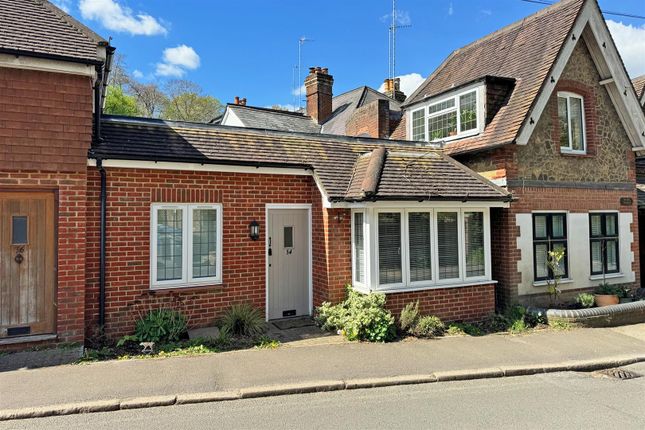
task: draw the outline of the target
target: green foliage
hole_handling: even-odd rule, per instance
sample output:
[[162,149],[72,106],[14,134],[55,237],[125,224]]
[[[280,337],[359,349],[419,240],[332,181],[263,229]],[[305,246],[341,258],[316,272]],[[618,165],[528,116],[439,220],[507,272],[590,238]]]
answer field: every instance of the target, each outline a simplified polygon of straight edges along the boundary
[[589,308],[593,307],[595,303],[595,299],[593,294],[587,293],[581,293],[577,295],[575,300],[579,304],[584,308]]
[[118,340],[116,344],[116,347],[120,348],[128,344],[128,343],[132,343],[139,342],[138,337],[135,335],[125,335]]
[[438,317],[434,316],[422,316],[418,321],[415,326],[412,333],[416,336],[421,337],[431,338],[443,335],[445,331],[445,325]]
[[448,333],[454,335],[460,335],[464,334],[472,336],[482,336],[484,333],[480,328],[475,325],[468,323],[450,323],[448,329]]
[[198,85],[192,82],[184,80],[173,80],[168,82],[166,89],[167,98],[161,110],[161,118],[171,120],[202,122],[208,122],[221,114],[223,107],[219,100],[212,96],[204,95],[202,88]]
[[255,348],[260,349],[274,349],[278,348],[281,344],[279,340],[273,339],[266,336],[262,336],[255,344]]
[[122,88],[117,86],[108,86],[106,94],[104,110],[106,114],[133,116],[139,116],[141,113],[138,107],[136,98],[133,96],[125,94]]
[[264,318],[260,311],[249,304],[232,305],[226,312],[222,318],[222,331],[231,335],[246,336],[256,336],[262,334],[266,329]]
[[412,302],[406,305],[402,310],[400,314],[399,321],[399,326],[402,331],[406,333],[411,333],[417,324],[419,317],[419,301],[417,300],[416,302]]
[[513,321],[508,329],[509,332],[515,334],[525,332],[529,330],[529,328],[527,324],[524,319],[520,319]]
[[393,316],[385,308],[385,295],[380,293],[360,294],[348,286],[348,297],[344,302],[334,305],[326,302],[316,310],[316,321],[324,330],[341,331],[348,340],[364,340],[374,342],[383,342],[393,340],[397,334]]
[[604,282],[599,285],[599,286],[595,288],[594,293],[598,295],[616,295],[620,296],[622,293],[620,288],[609,284],[605,282]]
[[547,259],[547,266],[554,275],[553,279],[547,279],[547,291],[551,298],[551,303],[557,303],[560,293],[561,295],[560,284],[562,268],[561,267],[562,261],[565,255],[565,249],[555,249],[548,252]]
[[170,342],[179,340],[187,331],[187,318],[177,311],[169,309],[154,309],[136,322],[135,335],[134,335],[139,342]]

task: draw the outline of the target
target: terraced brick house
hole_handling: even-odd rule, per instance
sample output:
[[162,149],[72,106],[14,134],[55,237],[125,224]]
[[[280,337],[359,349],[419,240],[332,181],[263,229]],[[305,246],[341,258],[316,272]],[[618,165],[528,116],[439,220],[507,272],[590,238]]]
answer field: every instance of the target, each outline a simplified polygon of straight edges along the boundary
[[[347,282],[362,292],[379,291],[388,293],[388,305],[394,312],[418,298],[424,311],[448,320],[480,320],[495,308],[490,212],[509,206],[510,193],[451,158],[435,145],[364,137],[175,122],[138,118],[108,117],[101,114],[102,98],[113,49],[100,37],[44,0],[0,0],[0,234],[0,349],[31,347],[41,343],[81,341],[99,330],[112,338],[131,332],[138,314],[151,308],[173,306],[186,314],[194,327],[209,325],[233,303],[250,303],[264,311],[268,320],[309,314],[321,302],[342,300]],[[323,103],[317,103],[319,111],[331,109]]]
[[[630,286],[640,284],[635,154],[645,149],[645,118],[641,113],[642,91],[636,94],[595,0],[564,0],[453,52],[403,104],[404,115],[401,123],[409,140],[442,143],[446,153],[508,190],[514,196],[510,207],[491,210],[493,278],[497,280],[497,305],[522,304],[542,304],[548,300],[546,282],[557,274],[562,275],[562,290],[565,298],[598,285],[602,281]],[[546,263],[549,250],[565,249],[563,263],[555,274]]]

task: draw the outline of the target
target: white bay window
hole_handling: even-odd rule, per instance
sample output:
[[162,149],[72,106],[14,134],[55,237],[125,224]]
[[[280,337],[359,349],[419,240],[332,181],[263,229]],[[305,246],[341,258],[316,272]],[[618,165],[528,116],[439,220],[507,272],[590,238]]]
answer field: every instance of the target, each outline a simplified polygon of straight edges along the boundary
[[222,239],[222,209],[220,204],[153,204],[151,214],[151,289],[186,287],[221,283]]
[[431,288],[490,281],[490,249],[489,208],[410,208],[398,209],[377,208],[354,210],[352,219],[353,263],[353,283],[361,290],[390,291]]

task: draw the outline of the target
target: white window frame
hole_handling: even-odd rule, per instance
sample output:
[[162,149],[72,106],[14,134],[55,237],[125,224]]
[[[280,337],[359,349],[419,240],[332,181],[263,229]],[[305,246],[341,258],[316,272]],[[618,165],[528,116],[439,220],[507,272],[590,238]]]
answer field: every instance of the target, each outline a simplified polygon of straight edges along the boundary
[[[573,154],[587,154],[586,129],[585,109],[584,98],[582,95],[576,93],[565,91],[561,91],[557,93],[557,98],[565,98],[567,102],[567,113],[568,135],[568,146],[564,147],[560,146],[560,150],[562,153]],[[579,99],[581,103],[582,127],[582,140],[583,150],[573,150],[572,145],[571,109],[570,101],[571,98]],[[558,122],[557,126],[560,127],[559,120],[559,111],[558,113]],[[560,145],[560,141],[556,143]],[[559,110],[559,103],[557,103],[558,107]]]
[[[150,289],[155,290],[159,289],[180,288],[222,284],[222,241],[223,237],[222,226],[223,215],[222,204],[196,204],[174,203],[153,203],[151,207],[150,240]],[[157,233],[158,211],[164,209],[179,209],[183,210],[182,223],[182,278],[175,280],[157,281],[157,246],[158,242]],[[204,277],[194,278],[192,273],[193,223],[193,212],[197,209],[215,209],[217,214],[217,248],[216,275],[211,277]]]
[[[481,83],[477,83],[450,94],[446,95],[426,101],[423,106],[410,111],[409,112],[408,138],[413,141],[413,113],[423,111],[424,113],[424,141],[431,142],[450,141],[456,139],[477,135],[483,131],[485,113],[485,109],[483,101],[485,98],[485,85]],[[429,119],[448,113],[453,111],[457,111],[457,134],[453,136],[448,136],[444,138],[431,140],[429,130]],[[475,91],[476,100],[477,118],[477,124],[475,128],[467,131],[461,132],[460,97]],[[440,111],[429,114],[429,107],[441,103],[454,98],[454,106]]]
[[[354,232],[353,213],[358,212],[363,213],[363,226],[364,232],[366,285],[361,284],[357,285],[359,291],[398,292],[462,286],[492,282],[491,273],[490,208],[477,206],[457,208],[453,207],[417,207],[411,206],[403,208],[364,208],[352,210],[352,273],[355,273],[356,260],[353,248],[353,236]],[[378,213],[400,213],[402,218],[401,227],[401,239],[402,283],[379,284]],[[424,212],[430,214],[431,254],[431,270],[432,276],[431,280],[411,282],[409,251],[409,216],[410,212]],[[437,212],[458,212],[458,230],[459,276],[451,279],[439,279]],[[483,212],[485,271],[484,275],[470,277],[466,276],[465,231],[465,212]]]
[[[352,285],[361,288],[368,286],[368,268],[369,264],[368,257],[368,239],[367,241],[368,231],[366,220],[367,215],[366,215],[365,211],[359,210],[355,211],[352,211],[351,218],[351,238],[352,260]],[[357,262],[355,244],[355,233],[356,229],[354,220],[355,214],[362,214],[363,218],[362,228],[363,236],[363,240],[364,264],[363,271],[365,279],[364,282],[359,282],[356,278],[356,266]]]

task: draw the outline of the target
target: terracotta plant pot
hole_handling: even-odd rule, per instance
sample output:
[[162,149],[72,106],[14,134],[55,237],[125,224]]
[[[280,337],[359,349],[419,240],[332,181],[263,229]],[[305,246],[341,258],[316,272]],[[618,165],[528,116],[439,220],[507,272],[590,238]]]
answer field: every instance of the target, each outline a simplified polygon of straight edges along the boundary
[[619,299],[617,295],[606,295],[596,294],[595,297],[595,302],[598,307],[600,307],[618,304],[619,303]]

